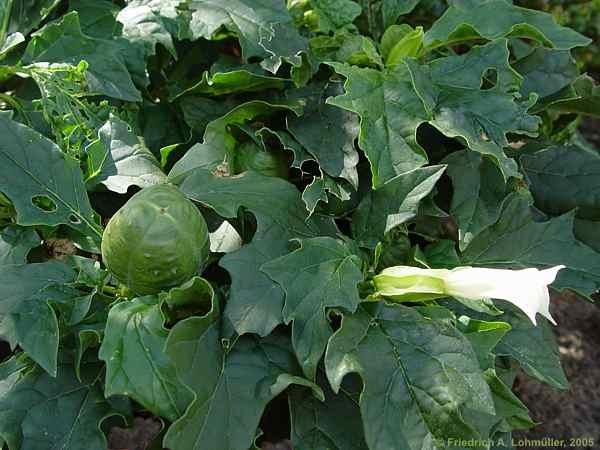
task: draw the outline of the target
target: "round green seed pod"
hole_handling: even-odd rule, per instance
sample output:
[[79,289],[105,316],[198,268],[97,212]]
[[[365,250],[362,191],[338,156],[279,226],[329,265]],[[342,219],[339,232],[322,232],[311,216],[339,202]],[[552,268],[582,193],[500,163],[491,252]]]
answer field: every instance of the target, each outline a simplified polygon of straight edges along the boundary
[[287,157],[284,152],[271,152],[263,150],[253,142],[242,143],[238,148],[234,160],[233,173],[238,174],[250,170],[257,172],[265,176],[272,177],[277,177],[287,179],[289,168],[287,164]]
[[206,222],[197,207],[174,186],[167,184],[162,184],[146,188],[136,194],[111,218],[104,232],[102,243],[102,254],[105,265],[116,278],[137,294],[145,295],[152,294],[181,285],[198,273],[207,261],[210,249],[209,233]]

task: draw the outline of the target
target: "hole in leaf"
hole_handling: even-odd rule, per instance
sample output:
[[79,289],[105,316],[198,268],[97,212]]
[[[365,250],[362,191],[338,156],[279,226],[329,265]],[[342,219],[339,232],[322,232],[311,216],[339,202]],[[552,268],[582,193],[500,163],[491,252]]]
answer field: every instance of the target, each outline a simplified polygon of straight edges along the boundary
[[[273,399],[266,407],[260,422],[260,428],[264,433],[259,439],[259,443],[262,448],[289,448],[289,446],[283,446],[290,434],[291,428],[291,424],[289,419],[289,415],[287,394],[284,392]],[[280,443],[276,447],[274,443]],[[272,444],[269,447],[268,443]]]
[[482,77],[481,84],[481,90],[488,90],[493,88],[497,85],[498,81],[498,71],[495,69],[487,69],[484,73]]
[[31,199],[33,205],[41,210],[45,212],[54,212],[57,210],[57,206],[55,202],[50,198],[46,196],[36,196]]
[[417,129],[417,143],[425,150],[429,157],[431,164],[437,164],[449,153],[463,149],[465,146],[459,139],[447,137],[434,127],[427,123],[422,123]]
[[73,214],[72,213],[69,217],[69,222],[74,225],[78,225],[82,223],[80,218],[79,218]]

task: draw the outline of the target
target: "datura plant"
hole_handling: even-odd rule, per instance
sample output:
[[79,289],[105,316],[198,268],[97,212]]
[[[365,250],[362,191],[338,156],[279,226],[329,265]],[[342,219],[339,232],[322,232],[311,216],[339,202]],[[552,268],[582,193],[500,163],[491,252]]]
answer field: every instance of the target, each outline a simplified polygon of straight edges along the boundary
[[590,39],[555,22],[551,15],[502,0],[395,1],[389,0],[5,0],[0,3],[0,450],[104,450],[114,427],[131,428],[137,416],[152,420],[159,428],[150,447],[177,450],[249,450],[287,439],[296,450],[442,450],[464,440],[478,449],[510,449],[511,432],[537,425],[511,389],[518,370],[558,389],[568,388],[551,325],[562,323],[554,302],[594,301],[600,285],[600,153],[579,132],[581,121],[600,116],[600,89],[573,58],[590,44]]

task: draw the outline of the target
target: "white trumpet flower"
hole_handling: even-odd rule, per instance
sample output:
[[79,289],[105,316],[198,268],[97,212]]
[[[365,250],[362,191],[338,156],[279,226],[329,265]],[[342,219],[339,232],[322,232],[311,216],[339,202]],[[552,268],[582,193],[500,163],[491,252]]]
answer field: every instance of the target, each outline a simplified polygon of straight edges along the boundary
[[536,323],[536,313],[540,314],[556,325],[549,311],[549,296],[548,287],[555,279],[558,272],[565,266],[558,266],[543,270],[532,268],[520,270],[492,269],[488,268],[460,267],[451,270],[443,269],[428,269],[406,266],[397,266],[386,269],[373,278],[377,295],[400,301],[422,301],[445,297],[458,297],[473,300],[487,298],[507,300],[523,311],[535,325]]

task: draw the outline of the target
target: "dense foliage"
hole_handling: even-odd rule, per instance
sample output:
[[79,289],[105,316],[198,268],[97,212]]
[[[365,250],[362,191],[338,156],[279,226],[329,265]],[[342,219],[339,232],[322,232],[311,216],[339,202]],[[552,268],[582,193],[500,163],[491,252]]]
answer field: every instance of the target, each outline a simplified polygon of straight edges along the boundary
[[583,116],[600,116],[600,92],[590,76],[582,74],[571,53],[590,45],[590,39],[556,23],[550,14],[520,7],[506,0],[317,0],[99,0],[4,0],[0,6],[0,339],[10,346],[0,367],[0,448],[105,450],[107,430],[143,413],[159,417],[165,425],[156,445],[175,450],[247,450],[262,441],[290,437],[295,449],[372,449],[511,448],[510,431],[535,426],[526,407],[510,390],[518,369],[559,389],[567,387],[549,322],[538,315],[537,326],[507,301],[440,298],[399,304],[373,298],[373,277],[389,266],[537,268],[565,265],[552,287],[588,299],[600,288],[600,155],[577,131]]
[[600,0],[519,0],[518,4],[522,6],[543,10],[552,14],[560,24],[570,27],[580,32],[593,39],[593,42],[588,46],[573,50],[578,62],[578,63],[588,70],[592,70],[596,72],[600,69],[600,63],[599,59],[600,53]]

